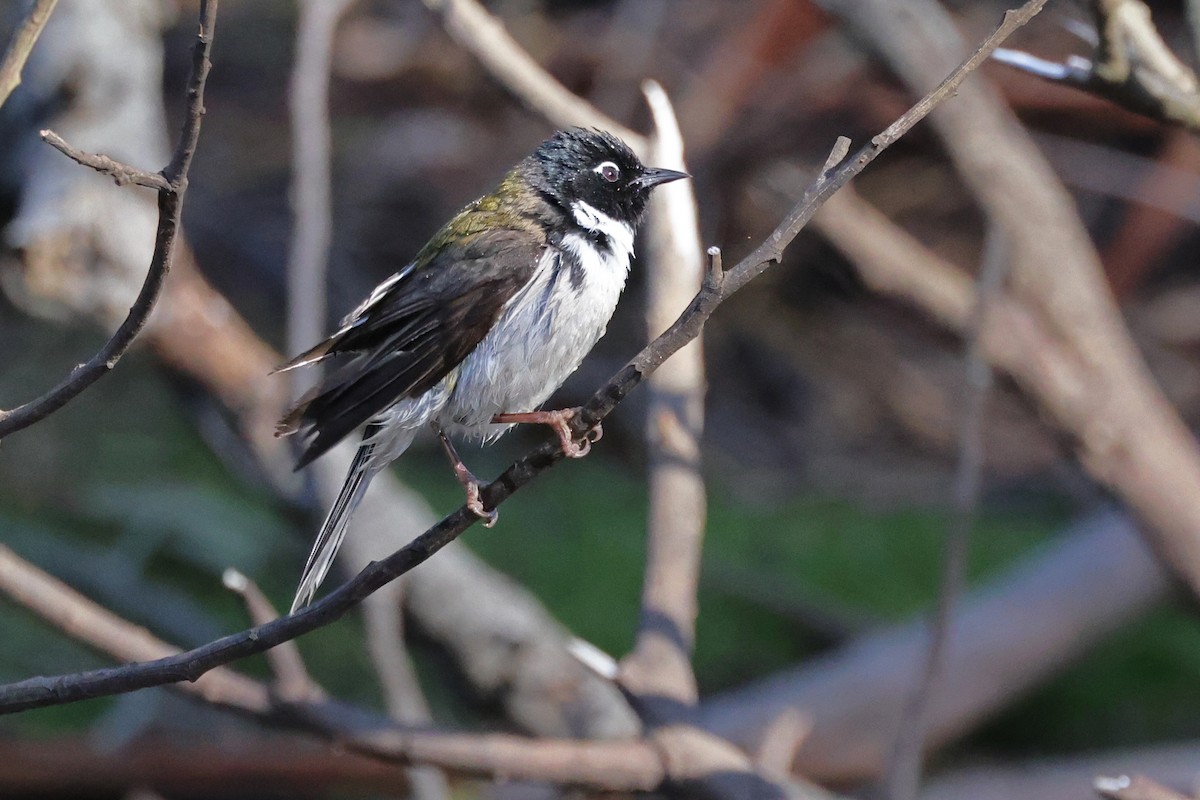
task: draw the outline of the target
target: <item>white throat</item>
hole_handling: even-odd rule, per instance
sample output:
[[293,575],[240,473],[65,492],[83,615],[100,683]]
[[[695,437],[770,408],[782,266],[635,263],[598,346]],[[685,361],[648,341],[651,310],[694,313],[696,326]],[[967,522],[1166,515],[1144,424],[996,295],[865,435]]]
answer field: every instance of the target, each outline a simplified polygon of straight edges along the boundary
[[575,201],[570,204],[575,221],[588,231],[600,234],[609,240],[614,255],[627,262],[634,252],[634,230],[632,226],[614,219],[584,201]]

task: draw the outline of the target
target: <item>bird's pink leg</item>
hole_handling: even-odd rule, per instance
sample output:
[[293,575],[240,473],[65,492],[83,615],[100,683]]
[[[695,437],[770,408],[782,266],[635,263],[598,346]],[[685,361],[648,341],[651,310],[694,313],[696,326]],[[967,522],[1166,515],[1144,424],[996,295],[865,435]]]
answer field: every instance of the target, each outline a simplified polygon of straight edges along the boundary
[[493,417],[493,423],[525,423],[542,424],[550,426],[558,436],[562,450],[567,457],[580,458],[588,454],[593,443],[600,441],[603,436],[602,426],[598,423],[584,434],[582,442],[576,441],[568,423],[578,414],[578,409],[573,409],[498,414]]
[[484,508],[480,495],[480,481],[469,469],[461,459],[451,441],[439,424],[435,421],[431,421],[431,425],[438,435],[445,453],[452,466],[456,478],[466,491],[466,507],[483,520],[483,525],[488,528],[494,527],[498,519],[498,511],[494,510],[488,511]]

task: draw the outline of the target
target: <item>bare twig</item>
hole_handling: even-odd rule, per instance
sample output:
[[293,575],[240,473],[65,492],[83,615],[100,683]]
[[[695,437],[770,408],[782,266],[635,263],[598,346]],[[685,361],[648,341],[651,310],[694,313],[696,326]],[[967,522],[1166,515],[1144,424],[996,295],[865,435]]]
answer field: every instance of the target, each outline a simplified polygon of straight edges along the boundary
[[47,143],[71,159],[100,173],[111,177],[118,186],[122,186],[131,184],[166,192],[173,192],[173,187],[162,173],[149,173],[117,161],[105,155],[88,153],[73,147],[52,130],[42,130],[39,135]]
[[1060,64],[1017,50],[999,49],[995,55],[996,60],[1052,82],[1067,84],[1096,94],[1133,111],[1161,120],[1181,125],[1195,132],[1200,132],[1200,82],[1194,72],[1172,53],[1153,24],[1150,11],[1142,0],[1090,0],[1099,40],[1094,61],[1074,55]]
[[12,91],[20,84],[22,71],[31,51],[54,10],[58,0],[37,0],[32,4],[21,23],[17,27],[0,63],[0,108],[4,105]]
[[187,174],[196,149],[204,109],[203,100],[204,88],[211,65],[209,58],[218,5],[217,0],[202,0],[200,8],[200,25],[192,55],[192,68],[186,91],[187,108],[179,143],[170,162],[161,173],[165,186],[141,178],[145,173],[102,157],[79,154],[64,145],[61,149],[83,163],[121,180],[121,176],[141,185],[154,185],[158,190],[159,219],[154,254],[142,288],[127,317],[103,348],[87,362],[79,366],[61,383],[43,396],[11,410],[0,410],[0,440],[10,434],[32,425],[61,408],[114,368],[116,364],[143,328],[157,300],[173,258],[183,201],[187,186]]
[[[301,0],[290,94],[292,143],[293,219],[288,265],[287,351],[298,354],[320,338],[326,323],[326,281],[332,236],[331,135],[328,98],[333,45],[338,23],[354,0]],[[368,650],[377,673],[389,713],[397,722],[429,723],[430,714],[403,641],[399,582],[369,597],[363,607]],[[413,800],[441,800],[449,794],[444,775],[432,768],[413,767],[407,772]],[[290,373],[292,397],[300,397],[319,377],[319,369]],[[275,665],[281,686],[288,686],[281,664]],[[304,670],[297,651],[294,663]],[[299,691],[306,688],[304,683],[293,682]],[[256,625],[270,620],[255,620]]]
[[[666,701],[662,710],[694,705],[699,694],[691,665],[706,505],[704,481],[699,468],[705,382],[702,338],[698,336],[655,373],[648,383],[647,441],[650,466],[646,564],[641,601],[641,618],[634,650],[621,662],[621,685],[638,697]],[[694,191],[689,181],[661,189],[651,200],[648,241],[650,271],[646,317],[651,337],[666,328],[701,287],[704,270]],[[654,120],[655,134],[650,138],[648,161],[656,166],[686,171],[682,137],[669,99],[659,84],[648,81],[643,89]],[[659,724],[667,721],[661,713],[643,707],[642,712]]]
[[919,788],[930,706],[945,659],[954,613],[965,582],[969,551],[970,534],[974,524],[981,489],[984,460],[984,427],[987,401],[993,379],[992,368],[985,356],[982,335],[986,318],[1002,288],[1009,268],[1003,232],[993,228],[988,235],[975,296],[975,305],[965,337],[965,368],[967,389],[959,436],[958,463],[954,489],[952,516],[947,529],[945,559],[938,598],[930,628],[928,650],[919,682],[902,714],[886,778],[888,794],[891,800],[915,800]]
[[[0,714],[125,692],[183,680],[193,680],[217,666],[258,653],[334,621],[379,588],[425,561],[479,519],[464,506],[440,521],[396,553],[370,565],[320,601],[288,617],[229,636],[183,653],[158,660],[53,677],[40,677],[0,687]],[[1008,36],[1040,11],[1046,0],[1031,0],[1016,10],[1009,11],[996,31],[935,89],[833,173],[821,178],[761,246],[728,271],[719,289],[704,287],[673,325],[649,345],[592,396],[572,422],[579,436],[606,417],[631,391],[679,349],[697,337],[705,321],[721,303],[770,266],[824,202],[945,99],[952,96],[959,85]],[[558,444],[545,443],[518,461],[480,492],[486,508],[494,508],[563,458]]]
[[[289,702],[313,701],[321,699],[325,693],[313,680],[309,674],[295,642],[286,642],[266,652],[266,656],[275,676],[277,689],[281,698]],[[242,598],[252,625],[264,624],[278,617],[278,613],[256,584],[239,571],[229,568],[224,573],[222,578],[224,586]]]
[[[290,85],[290,100],[292,140],[293,220],[288,262],[288,300],[287,349],[291,354],[304,351],[320,338],[325,328],[327,260],[332,236],[331,189],[331,140],[328,97],[333,40],[338,22],[353,0],[301,0],[293,70]],[[299,396],[319,375],[314,371],[293,371],[293,394]]]
[[[402,608],[385,590],[372,595],[364,602],[363,609],[368,651],[384,694],[385,705],[392,719],[409,725],[428,724],[432,719],[429,707],[404,640],[402,624]],[[413,800],[439,800],[450,796],[450,789],[445,775],[438,769],[426,766],[412,766],[407,773]]]
[[[364,602],[363,613],[368,650],[382,689],[389,714],[399,721],[410,723],[427,723],[430,719],[430,708],[423,694],[405,642],[401,599],[388,590],[391,585]],[[380,602],[371,602],[376,598],[380,598]]]
[[[693,496],[683,517],[670,512],[671,502],[652,502],[651,530],[660,532],[665,524],[680,533],[691,528],[694,533],[682,552],[652,532],[645,590],[656,595],[643,597],[643,622],[636,651],[623,664],[622,688],[646,696],[670,695],[673,699],[694,702],[696,691],[689,660],[695,611],[695,580],[686,574],[698,571],[700,538],[704,514],[703,485],[696,472],[693,479],[681,477],[690,464],[675,461],[655,474],[674,473],[665,479],[670,483],[688,482],[692,486],[667,490],[667,494],[680,491]],[[443,24],[460,45],[471,52],[491,75],[527,105],[559,126],[581,125],[604,128],[617,134],[650,163],[669,166],[672,159],[677,159],[676,168],[684,169],[681,140],[674,148],[679,153],[657,152],[663,135],[682,140],[665,94],[655,82],[644,87],[660,134],[653,140],[630,130],[565,89],[504,31],[502,24],[473,0],[426,0],[427,7],[442,14]],[[652,200],[651,236],[652,262],[660,275],[667,264],[678,265],[671,294],[680,293],[680,299],[664,299],[659,310],[651,310],[652,335],[663,329],[695,290],[685,286],[689,263],[699,265],[699,239],[691,187],[678,184]],[[651,410],[651,425],[673,421],[674,440],[682,451],[695,451],[683,462],[694,462],[698,457],[698,434],[703,408],[673,409],[664,417]],[[699,365],[696,397],[689,401],[694,407],[702,402],[703,365],[697,343],[693,361]],[[674,571],[678,580],[663,581],[661,574]],[[679,569],[668,567],[679,557]],[[719,281],[713,281],[709,289],[719,289]],[[674,691],[663,691],[668,684],[675,686]],[[691,446],[679,439],[693,438]],[[659,607],[665,599],[670,607]]]

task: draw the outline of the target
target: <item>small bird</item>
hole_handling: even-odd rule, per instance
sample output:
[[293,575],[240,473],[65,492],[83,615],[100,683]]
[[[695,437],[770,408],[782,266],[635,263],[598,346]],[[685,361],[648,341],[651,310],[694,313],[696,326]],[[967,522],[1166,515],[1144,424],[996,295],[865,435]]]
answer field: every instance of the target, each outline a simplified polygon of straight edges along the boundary
[[448,434],[493,441],[515,423],[538,423],[552,426],[566,455],[581,458],[601,435],[598,427],[576,443],[569,426],[574,410],[537,410],[576,368],[604,333],[626,282],[636,231],[653,187],[689,176],[683,172],[644,166],[630,148],[614,135],[596,130],[573,129],[556,133],[508,172],[493,192],[473,201],[442,227],[409,263],[374,289],[332,336],[276,370],[285,371],[329,360],[334,368],[280,421],[276,435],[300,434],[306,444],[295,468],[301,469],[365,423],[360,446],[337,497],[320,530],[303,572],[291,611],[308,604],[324,578],[345,535],[350,518],[374,475],[401,455],[425,425],[434,429],[467,496],[466,505],[491,527],[497,512],[483,509],[478,480],[460,459]]

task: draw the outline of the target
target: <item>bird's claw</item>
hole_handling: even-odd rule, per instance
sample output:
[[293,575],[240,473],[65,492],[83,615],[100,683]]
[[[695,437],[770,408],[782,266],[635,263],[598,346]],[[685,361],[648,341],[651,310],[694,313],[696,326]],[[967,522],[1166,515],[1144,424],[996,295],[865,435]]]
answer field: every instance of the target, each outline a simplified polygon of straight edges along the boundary
[[593,443],[598,442],[603,438],[603,430],[600,421],[584,432],[580,440],[575,439],[568,422],[579,414],[576,409],[568,409],[560,413],[560,423],[555,426],[564,455],[570,458],[581,458],[589,454]]
[[481,519],[484,527],[489,529],[494,527],[498,520],[498,511],[494,509],[489,511],[483,505],[480,494],[480,487],[477,482],[471,481],[466,486],[466,508]]
[[592,444],[591,440],[585,434],[585,438],[581,441],[577,441],[572,438],[568,432],[567,436],[560,439],[561,446],[565,456],[572,458],[581,458],[585,456],[590,452]]

